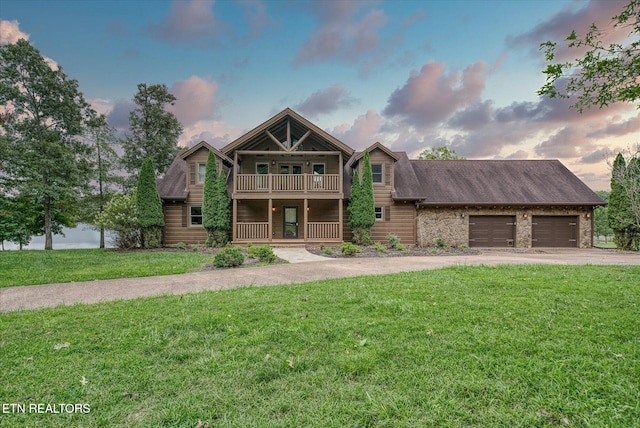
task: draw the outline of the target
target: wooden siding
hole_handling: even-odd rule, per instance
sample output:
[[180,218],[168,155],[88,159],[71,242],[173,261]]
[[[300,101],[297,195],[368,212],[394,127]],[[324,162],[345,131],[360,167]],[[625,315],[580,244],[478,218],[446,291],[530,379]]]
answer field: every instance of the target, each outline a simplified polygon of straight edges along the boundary
[[382,205],[385,212],[384,218],[389,211],[390,221],[380,220],[377,221],[372,229],[372,239],[374,242],[379,241],[383,243],[387,243],[387,235],[394,234],[400,238],[400,242],[406,245],[414,245],[416,242],[416,210],[414,205],[410,203],[393,203],[389,205]]
[[[180,242],[191,244],[204,244],[207,238],[206,230],[201,226],[191,226],[189,219],[189,208],[193,206],[202,206],[203,192],[203,183],[197,183],[198,164],[206,164],[209,152],[206,147],[202,147],[190,155],[185,160],[187,168],[185,185],[189,192],[186,202],[179,202],[173,201],[165,202],[164,208],[165,220],[165,225],[163,235],[163,243],[166,245],[174,245]],[[217,167],[218,171],[224,170],[222,162],[219,158],[216,158]]]
[[200,226],[183,226],[183,214],[187,216],[185,224],[189,225],[188,216],[188,209],[186,204],[179,202],[174,203],[169,203],[165,204],[164,209],[165,224],[163,238],[164,245],[174,245],[180,242],[191,244],[204,244],[207,238],[206,232],[204,228]]

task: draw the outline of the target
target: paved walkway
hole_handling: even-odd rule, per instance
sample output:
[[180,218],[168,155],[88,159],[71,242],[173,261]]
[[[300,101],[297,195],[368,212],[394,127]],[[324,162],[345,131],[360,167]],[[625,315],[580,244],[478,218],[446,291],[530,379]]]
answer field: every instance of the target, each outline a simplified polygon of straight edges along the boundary
[[[0,289],[0,312],[5,312],[80,303],[92,303],[169,294],[180,294],[211,290],[218,290],[249,286],[259,286],[297,283],[324,279],[431,269],[454,265],[544,264],[559,264],[582,265],[588,264],[625,265],[640,265],[640,254],[593,249],[585,250],[505,251],[485,250],[481,255],[334,259],[257,267],[219,270],[157,277],[133,278],[6,288]],[[298,255],[307,251],[302,248],[295,248]]]

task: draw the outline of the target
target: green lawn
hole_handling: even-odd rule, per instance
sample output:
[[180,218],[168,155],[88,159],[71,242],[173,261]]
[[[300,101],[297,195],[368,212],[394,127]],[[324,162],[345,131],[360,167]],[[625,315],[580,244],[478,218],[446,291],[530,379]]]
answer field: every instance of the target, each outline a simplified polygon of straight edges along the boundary
[[0,252],[0,288],[22,285],[30,285],[77,281],[90,281],[98,279],[109,279],[125,277],[140,277],[157,275],[180,274],[200,269],[204,264],[213,260],[213,255],[194,252],[154,252],[144,251],[122,252],[83,249],[79,250],[30,251],[8,251]]
[[[0,314],[0,402],[25,404],[26,413],[0,413],[0,426],[46,426],[195,427],[199,419],[214,426],[258,427],[477,426],[531,427],[544,426],[635,427],[640,419],[640,268],[615,266],[538,266],[462,267],[428,271],[324,281],[288,286],[260,287]],[[88,403],[90,414],[30,414],[28,404]]]

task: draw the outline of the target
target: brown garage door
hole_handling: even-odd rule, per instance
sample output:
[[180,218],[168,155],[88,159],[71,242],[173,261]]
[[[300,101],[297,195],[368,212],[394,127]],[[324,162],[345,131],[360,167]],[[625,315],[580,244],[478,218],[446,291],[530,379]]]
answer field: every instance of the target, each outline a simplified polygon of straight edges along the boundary
[[533,216],[532,221],[532,247],[577,247],[577,216]]
[[515,216],[469,216],[469,245],[473,247],[509,247],[514,246],[515,220]]

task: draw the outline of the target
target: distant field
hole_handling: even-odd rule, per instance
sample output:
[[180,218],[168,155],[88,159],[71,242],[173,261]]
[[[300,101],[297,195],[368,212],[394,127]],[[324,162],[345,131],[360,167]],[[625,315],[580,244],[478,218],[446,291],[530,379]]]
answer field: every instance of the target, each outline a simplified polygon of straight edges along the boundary
[[79,250],[56,250],[48,251],[40,250],[18,251],[8,251],[0,252],[0,288],[5,287],[77,281],[90,281],[98,279],[109,279],[125,277],[138,277],[186,273],[200,268],[206,263],[212,261],[213,256],[195,252],[150,252],[146,251],[122,252],[108,251],[97,249],[81,249]]
[[77,403],[89,405],[91,412],[66,414],[0,413],[0,426],[37,426],[196,427],[199,420],[217,427],[378,427],[502,426],[507,427],[634,427],[640,420],[640,354],[638,321],[640,317],[640,267],[604,266],[534,266],[458,267],[437,270],[314,282],[297,285],[249,288],[0,314],[0,398],[5,403]]

